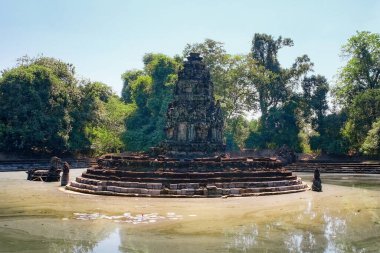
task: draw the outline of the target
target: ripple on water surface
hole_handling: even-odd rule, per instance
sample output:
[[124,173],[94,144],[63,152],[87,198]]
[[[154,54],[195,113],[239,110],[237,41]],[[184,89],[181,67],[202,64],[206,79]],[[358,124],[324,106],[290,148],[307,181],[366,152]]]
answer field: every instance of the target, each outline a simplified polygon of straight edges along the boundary
[[[380,244],[380,176],[364,176],[360,177],[348,175],[332,176],[322,175],[324,191],[319,193],[309,191],[295,194],[243,198],[211,199],[169,199],[123,198],[78,194],[73,194],[58,190],[59,183],[30,182],[25,180],[25,172],[16,174],[0,173],[0,252],[84,252],[163,252],[167,253],[208,252],[379,252]],[[358,187],[369,182],[375,188]],[[344,185],[340,187],[327,182]],[[73,177],[81,172],[74,171]],[[350,186],[354,180],[355,187]]]

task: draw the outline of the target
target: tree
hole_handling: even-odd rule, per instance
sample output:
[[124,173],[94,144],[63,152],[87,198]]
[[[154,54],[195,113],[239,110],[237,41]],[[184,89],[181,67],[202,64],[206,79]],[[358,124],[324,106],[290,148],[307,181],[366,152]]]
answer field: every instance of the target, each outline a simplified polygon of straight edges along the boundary
[[248,111],[257,111],[257,94],[253,84],[258,65],[249,55],[231,55],[227,54],[222,43],[207,38],[203,43],[187,44],[183,52],[184,57],[188,56],[190,52],[195,52],[200,53],[206,66],[210,71],[212,81],[214,85],[214,93],[215,99],[220,100],[222,108],[228,124],[229,120],[243,115]]
[[229,151],[239,151],[243,148],[245,147],[245,141],[247,138],[249,134],[249,121],[245,118],[242,116],[238,116],[233,118],[227,119],[227,121],[225,130],[226,142],[226,150]]
[[292,96],[294,85],[300,78],[312,70],[313,63],[311,63],[309,58],[305,55],[298,57],[293,65],[290,69],[283,69],[278,60],[278,51],[282,48],[288,46],[293,46],[293,41],[288,38],[284,38],[280,37],[275,39],[270,35],[256,33],[252,41],[252,56],[264,70],[260,71],[263,72],[255,82],[256,89],[258,93],[258,100],[263,120],[261,122],[265,124],[269,109],[273,108],[275,109],[280,106]]
[[165,117],[167,108],[172,99],[173,88],[177,77],[177,71],[181,65],[177,60],[161,54],[146,54],[143,59],[144,63],[144,71],[134,80],[128,84],[130,88],[130,97],[132,101],[131,105],[135,105],[136,109],[125,121],[126,126],[126,130],[123,136],[123,140],[126,146],[127,150],[134,151],[139,151],[146,150],[150,147],[155,146],[165,137],[163,131],[166,121]]
[[78,96],[78,92],[75,84],[74,71],[70,64],[66,64],[58,60],[51,58],[40,58],[31,60],[28,64],[22,65],[4,72],[0,81],[0,121],[2,132],[2,136],[1,149],[7,151],[15,150],[22,151],[55,152],[60,152],[67,151],[72,122],[70,111],[74,105]]
[[277,54],[279,49],[286,46],[290,46],[290,47],[294,45],[293,41],[289,38],[284,38],[284,40],[281,36],[275,40],[272,35],[262,34],[256,33],[252,41],[252,54],[253,58],[259,62],[259,63],[267,69],[275,73],[280,73],[281,69]]
[[121,95],[122,98],[125,103],[132,103],[131,92],[131,85],[139,76],[143,75],[143,71],[141,70],[129,70],[131,71],[126,71],[126,72],[122,74],[123,86],[122,90]]
[[250,133],[245,143],[247,148],[265,148],[274,149],[286,145],[298,152],[302,151],[300,145],[301,141],[299,136],[300,132],[300,129],[298,121],[298,108],[299,99],[295,96],[294,98],[285,103],[281,108],[271,108],[268,113],[265,126],[262,122],[263,118],[262,116],[257,125]]
[[349,143],[347,139],[343,134],[342,130],[347,120],[347,113],[343,111],[342,112],[329,114],[323,117],[323,131],[317,133],[317,134],[310,137],[310,145],[312,149],[316,151],[319,150],[326,154],[337,155],[347,154],[349,147]]
[[369,155],[380,155],[380,120],[378,120],[372,124],[372,126],[371,130],[369,130],[367,135],[361,147],[361,150],[364,154]]
[[22,151],[27,152],[62,153],[69,152],[96,155],[106,152],[114,152],[122,150],[123,146],[121,136],[124,131],[124,119],[134,110],[134,106],[127,106],[114,94],[109,86],[99,82],[81,81],[81,86],[75,77],[74,66],[53,58],[44,57],[30,58],[26,56],[19,59],[17,67],[4,71],[0,81],[0,149],[4,151]]
[[134,110],[133,106],[124,104],[113,92],[111,88],[105,84],[98,82],[85,82],[79,87],[81,92],[81,97],[77,107],[71,113],[74,119],[73,128],[70,134],[70,151],[75,152],[80,152],[92,155],[99,155],[104,153],[121,151],[124,146],[121,139],[124,130],[124,122],[126,117]]
[[345,125],[344,130],[344,135],[349,139],[351,148],[358,151],[360,148],[373,124],[380,116],[380,89],[369,89],[355,96],[352,103],[348,109],[348,119]]
[[312,69],[313,64],[307,55],[297,57],[292,67],[288,69],[281,67],[278,57],[278,52],[282,47],[293,46],[293,41],[288,38],[284,38],[280,37],[276,39],[273,36],[265,34],[255,34],[252,41],[251,55],[257,66],[252,77],[252,89],[256,89],[257,97],[256,103],[261,112],[258,129],[250,135],[247,141],[247,145],[253,145],[253,147],[268,148],[276,148],[286,144],[296,150],[300,151],[300,140],[301,124],[300,113],[302,104],[302,100],[298,94],[297,89],[300,83]]
[[323,135],[324,128],[323,124],[324,118],[328,109],[327,94],[329,90],[329,86],[327,81],[324,76],[316,75],[318,76],[312,75],[312,76],[304,78],[301,83],[303,92],[302,97],[303,102],[302,106],[303,110],[303,117],[307,122],[311,123],[313,129],[318,133]]
[[223,93],[225,93],[222,98],[224,113],[227,120],[227,125],[229,119],[235,119],[241,117],[248,111],[253,112],[257,112],[257,94],[254,83],[260,73],[260,68],[252,58],[248,55],[237,55],[229,57],[226,63],[224,78],[225,85]]
[[192,52],[200,53],[206,66],[207,66],[210,71],[211,75],[211,79],[214,84],[216,96],[226,97],[222,95],[226,93],[224,91],[225,83],[224,79],[226,67],[228,60],[230,57],[226,52],[224,48],[224,43],[212,40],[213,39],[204,39],[206,40],[202,43],[187,44],[183,52],[183,57],[186,57]]
[[102,108],[99,108],[103,115],[98,125],[93,122],[88,122],[85,127],[85,133],[91,144],[91,153],[96,155],[100,155],[106,153],[115,153],[124,150],[124,144],[122,139],[125,128],[125,120],[135,109],[133,105],[127,105],[122,102],[115,94],[108,99],[108,101],[102,104]]
[[[369,136],[372,136],[377,131],[372,129],[380,114],[380,34],[362,31],[351,37],[348,41],[342,48],[342,57],[347,59],[347,64],[339,71],[337,87],[334,90],[334,94],[348,116],[342,132],[344,136],[349,142],[349,146],[350,150],[358,152],[360,150],[367,153],[371,153],[370,143]],[[371,130],[371,135],[369,132]]]
[[230,110],[234,110],[230,108],[231,104],[229,98],[230,92],[227,90],[231,90],[231,81],[229,77],[228,79],[229,73],[228,69],[230,65],[231,66],[236,65],[236,59],[227,54],[223,43],[209,39],[207,39],[201,43],[187,44],[183,52],[183,57],[187,57],[191,52],[201,53],[199,54],[203,57],[203,61],[210,72],[211,80],[214,86],[214,94],[215,98],[221,101],[222,108],[225,114],[229,115]]
[[335,90],[335,93],[340,102],[347,107],[358,94],[368,89],[373,89],[380,88],[380,34],[362,31],[356,33],[356,35],[352,36],[342,48],[342,57],[348,59],[347,64],[340,70],[338,78],[338,84]]

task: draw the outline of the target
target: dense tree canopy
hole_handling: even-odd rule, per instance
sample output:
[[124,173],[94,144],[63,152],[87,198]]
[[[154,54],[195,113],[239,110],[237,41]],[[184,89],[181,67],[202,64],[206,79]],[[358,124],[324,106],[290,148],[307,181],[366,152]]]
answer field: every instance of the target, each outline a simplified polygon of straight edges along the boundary
[[349,142],[350,151],[358,152],[363,151],[367,154],[377,154],[376,148],[372,147],[377,145],[370,142],[369,136],[373,137],[376,132],[377,127],[376,123],[380,117],[380,34],[365,32],[357,32],[357,34],[351,37],[348,41],[342,48],[343,57],[348,60],[345,66],[340,70],[338,84],[334,92],[343,109],[349,113],[343,131],[343,135]]
[[342,48],[342,57],[348,60],[347,64],[339,71],[339,80],[338,85],[335,91],[341,103],[347,105],[360,93],[368,89],[376,89],[380,88],[380,34],[367,32],[357,32],[356,36],[352,36]]
[[0,81],[0,151],[45,152],[62,153],[67,152],[93,154],[122,150],[124,145],[121,141],[121,135],[124,131],[124,119],[132,109],[123,104],[117,96],[105,84],[94,82],[84,82],[80,85],[76,78],[73,66],[53,58],[41,57],[33,59],[28,57],[24,57],[19,60],[19,65],[12,69],[4,71]]
[[[307,75],[312,69],[313,65],[306,54],[297,58],[291,68],[286,69],[282,67],[278,59],[278,51],[284,47],[293,46],[293,41],[288,38],[284,38],[280,37],[276,39],[269,35],[265,34],[255,34],[252,43],[252,57],[257,63],[258,67],[252,84],[257,92],[257,106],[260,110],[261,114],[257,131],[252,133],[247,141],[248,147],[269,148],[277,148],[284,145],[287,145],[296,150],[301,152],[301,140],[299,136],[303,127],[301,116],[303,101],[298,91],[300,83],[309,83],[309,86],[315,85],[311,82],[308,82]],[[306,92],[310,92],[315,87],[309,87]]]
[[139,73],[131,78],[131,71],[125,72],[122,76],[124,83],[123,91],[129,90],[130,106],[135,106],[136,110],[126,119],[126,131],[123,137],[127,150],[136,151],[148,150],[148,148],[158,145],[159,142],[163,140],[164,136],[165,117],[167,108],[172,99],[173,88],[177,77],[177,72],[181,65],[178,59],[171,58],[161,54],[146,54],[143,59],[144,63],[144,70],[132,72]]
[[356,150],[358,150],[366,137],[368,132],[372,128],[372,124],[380,117],[380,89],[370,89],[357,95],[352,102],[352,103],[348,108],[348,119],[345,125],[344,132],[345,136],[349,139],[351,147]]
[[380,120],[379,120],[375,122],[374,122],[371,129],[369,130],[365,139],[361,147],[361,150],[364,154],[369,155],[374,155],[379,156],[380,154]]
[[[299,150],[300,146],[298,136],[301,127],[299,117],[300,108],[303,104],[297,91],[302,81],[311,70],[313,65],[307,55],[299,56],[290,69],[281,68],[278,58],[278,52],[281,48],[293,45],[293,40],[280,37],[276,39],[266,34],[255,34],[252,43],[252,50],[250,54],[244,55],[228,55],[224,49],[223,43],[207,39],[202,43],[188,44],[184,51],[184,56],[193,51],[201,53],[207,66],[210,70],[215,89],[215,98],[222,100],[222,108],[226,117],[226,137],[231,144],[226,147],[244,147],[241,139],[248,130],[249,123],[242,123],[242,116],[247,112],[255,113],[260,110],[261,115],[256,132],[250,134],[250,140],[256,135],[255,141],[247,141],[248,147],[273,148],[287,144]],[[317,89],[317,82],[310,82],[310,91],[316,108],[319,97],[325,103],[328,85]],[[288,138],[292,134],[291,141],[283,137],[278,137],[283,131]],[[245,130],[236,131],[236,126],[245,126]],[[240,133],[240,139],[231,135],[233,132]],[[325,107],[318,112],[325,113]],[[274,129],[278,129],[278,134],[273,133]],[[284,120],[280,123],[275,120]]]
[[122,141],[122,135],[124,132],[124,119],[133,112],[135,108],[125,104],[114,94],[109,86],[99,82],[87,82],[79,86],[81,96],[76,108],[72,112],[74,120],[70,138],[70,151],[77,152],[84,152],[97,155],[109,152],[117,152],[124,149],[124,145]]
[[[167,107],[172,98],[173,88],[184,57],[191,52],[199,52],[210,72],[215,92],[215,99],[220,100],[225,118],[225,136],[228,152],[246,148],[276,148],[286,145],[300,152],[320,152],[330,154],[344,154],[356,152],[368,155],[379,155],[380,83],[380,34],[358,31],[342,48],[342,57],[347,60],[346,64],[338,73],[338,83],[332,92],[340,107],[329,108],[329,94],[330,86],[326,78],[313,72],[313,64],[307,55],[298,56],[292,65],[286,68],[281,65],[278,55],[279,51],[295,45],[292,39],[272,36],[267,34],[255,34],[252,40],[251,51],[246,54],[232,55],[227,53],[222,42],[206,39],[203,43],[186,44],[182,57],[171,57],[161,54],[148,53],[143,57],[144,68],[140,70],[129,70],[122,74],[123,86],[120,98],[106,84],[76,79],[74,66],[53,58],[43,57],[32,58],[24,57],[20,58],[16,67],[3,71],[0,80],[0,151],[44,152],[62,153],[66,152],[98,155],[106,152],[133,151],[143,151],[157,145],[164,137],[165,118]],[[255,115],[256,119],[248,119],[246,114]]]
[[0,81],[0,119],[2,140],[0,145],[3,150],[26,150],[57,151],[66,150],[68,146],[69,135],[71,130],[72,119],[70,112],[78,98],[78,94],[72,78],[72,73],[69,67],[65,63],[48,58],[44,58],[29,65],[23,65],[5,72]]

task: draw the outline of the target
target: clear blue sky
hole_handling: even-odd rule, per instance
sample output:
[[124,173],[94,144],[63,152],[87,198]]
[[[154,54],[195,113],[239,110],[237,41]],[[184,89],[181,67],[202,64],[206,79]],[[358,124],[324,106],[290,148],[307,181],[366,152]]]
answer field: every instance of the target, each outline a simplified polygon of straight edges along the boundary
[[112,0],[63,0],[59,1],[47,0],[0,0],[0,69],[8,68],[15,65],[16,59],[26,54],[33,57],[42,54],[75,64],[78,77],[88,78],[94,81],[101,81],[113,87],[114,91],[120,93],[122,87],[121,74],[128,69],[142,68],[142,56],[149,52],[158,52],[173,56],[181,53],[187,43],[202,42],[206,37],[225,43],[225,47],[230,54],[249,53],[253,33],[265,33],[277,36],[290,37],[295,41],[295,47],[283,49],[280,54],[280,62],[286,66],[290,65],[297,55],[307,54],[315,64],[315,73],[325,75],[330,81],[343,62],[339,57],[340,46],[359,29],[380,33],[380,0],[272,0],[251,1],[247,0]]

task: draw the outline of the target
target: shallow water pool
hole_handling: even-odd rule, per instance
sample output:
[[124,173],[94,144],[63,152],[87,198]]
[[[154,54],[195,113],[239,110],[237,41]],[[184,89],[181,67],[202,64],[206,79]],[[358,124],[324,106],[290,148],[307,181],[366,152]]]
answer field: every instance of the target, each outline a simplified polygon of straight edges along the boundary
[[[56,183],[31,182],[26,180],[25,172],[0,173],[0,252],[195,252],[380,252],[380,175],[362,175],[322,174],[323,192],[319,193],[310,191],[292,194],[241,198],[193,199],[132,198],[88,195],[66,192]],[[300,174],[307,182],[311,180],[312,174]],[[72,178],[80,174],[81,170],[74,170],[70,173]]]

